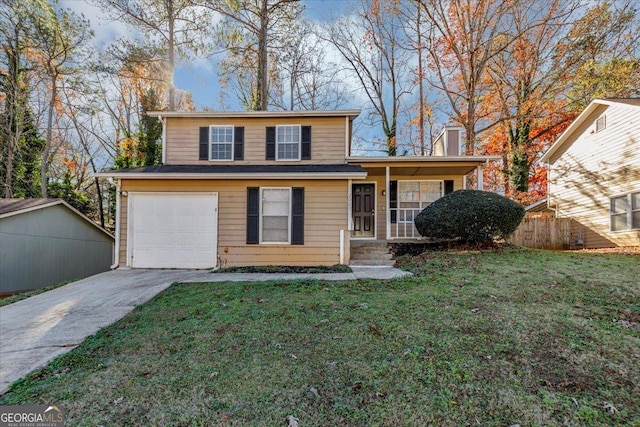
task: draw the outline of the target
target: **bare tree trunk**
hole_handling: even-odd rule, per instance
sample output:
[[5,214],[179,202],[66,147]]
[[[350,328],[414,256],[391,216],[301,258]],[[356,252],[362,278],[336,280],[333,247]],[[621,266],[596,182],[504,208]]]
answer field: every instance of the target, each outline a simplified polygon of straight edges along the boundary
[[173,0],[168,0],[167,3],[168,23],[169,27],[168,36],[169,37],[168,44],[169,66],[170,79],[168,92],[169,100],[168,106],[170,111],[175,111],[175,86],[174,82],[175,62],[175,49],[174,30],[175,20],[174,15]]
[[260,19],[260,28],[258,52],[259,53],[258,66],[257,86],[256,90],[258,98],[255,103],[258,107],[259,110],[266,111],[268,106],[268,57],[267,48],[268,26],[269,21],[268,16],[268,4],[267,0],[262,0],[262,5]]
[[55,105],[57,98],[57,74],[55,71],[51,77],[51,99],[49,105],[46,133],[46,139],[41,166],[41,194],[43,198],[47,198],[47,175],[49,164],[49,158],[51,154],[52,142],[52,137],[53,117],[55,109]]
[[424,88],[424,80],[422,50],[421,18],[421,8],[419,2],[417,5],[417,45],[418,61],[419,97],[420,97],[419,104],[419,123],[420,155],[425,157],[426,153],[425,137],[424,124],[425,115]]

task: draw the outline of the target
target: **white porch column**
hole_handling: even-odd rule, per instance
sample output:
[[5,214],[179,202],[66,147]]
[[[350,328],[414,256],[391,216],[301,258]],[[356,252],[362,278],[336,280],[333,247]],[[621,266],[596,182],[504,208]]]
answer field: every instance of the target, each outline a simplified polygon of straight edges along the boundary
[[386,240],[389,240],[391,236],[390,207],[390,167],[386,165],[385,171],[386,175],[385,180],[385,193],[386,215]]
[[476,172],[477,176],[477,189],[482,191],[484,186],[483,181],[483,167],[481,166],[477,166]]

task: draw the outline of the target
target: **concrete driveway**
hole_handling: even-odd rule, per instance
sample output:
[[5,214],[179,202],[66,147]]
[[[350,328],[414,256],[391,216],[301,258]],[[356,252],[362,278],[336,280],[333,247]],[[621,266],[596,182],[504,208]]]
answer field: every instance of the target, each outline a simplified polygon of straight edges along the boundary
[[144,303],[175,282],[185,281],[202,272],[190,270],[118,270],[102,273],[29,298],[0,308],[0,394],[7,391],[9,384],[22,377],[33,370],[46,365],[49,361],[79,345],[85,338],[126,315],[137,305]]

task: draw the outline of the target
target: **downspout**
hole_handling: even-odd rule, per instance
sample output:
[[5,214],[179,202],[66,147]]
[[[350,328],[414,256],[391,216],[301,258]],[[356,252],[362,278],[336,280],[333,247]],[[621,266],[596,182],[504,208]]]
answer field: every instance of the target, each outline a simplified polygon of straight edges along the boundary
[[116,191],[116,212],[115,235],[114,262],[114,264],[110,266],[110,269],[115,269],[119,267],[120,231],[120,225],[121,203],[121,182],[122,181],[118,180]]
[[158,120],[161,122],[162,126],[162,164],[164,165],[166,162],[166,129],[165,122],[160,114],[159,116],[158,114]]

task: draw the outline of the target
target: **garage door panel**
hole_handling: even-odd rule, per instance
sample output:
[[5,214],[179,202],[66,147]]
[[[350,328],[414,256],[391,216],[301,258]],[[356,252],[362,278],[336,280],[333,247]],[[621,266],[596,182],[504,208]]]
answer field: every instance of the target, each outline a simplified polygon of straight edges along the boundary
[[217,255],[217,194],[213,193],[202,194],[198,193],[158,193],[154,194],[131,194],[130,229],[131,240],[130,245],[130,266],[142,268],[210,268],[215,266]]

